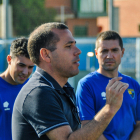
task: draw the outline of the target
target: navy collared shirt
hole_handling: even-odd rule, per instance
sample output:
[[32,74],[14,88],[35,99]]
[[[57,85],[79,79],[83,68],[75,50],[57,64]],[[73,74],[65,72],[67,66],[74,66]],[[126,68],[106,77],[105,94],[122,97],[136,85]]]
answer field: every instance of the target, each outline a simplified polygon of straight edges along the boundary
[[76,107],[76,103],[75,94],[73,89],[70,85],[69,83],[66,83],[63,88],[58,84],[56,80],[44,71],[38,67],[37,68],[35,72],[32,76],[28,83],[23,87],[16,100],[15,103],[13,111],[12,122],[12,134],[13,140],[29,140],[33,139],[36,140],[40,139],[42,140],[46,139],[50,140],[49,139],[45,134],[49,131],[58,127],[65,125],[70,125],[71,129],[74,131],[81,127],[77,109]]

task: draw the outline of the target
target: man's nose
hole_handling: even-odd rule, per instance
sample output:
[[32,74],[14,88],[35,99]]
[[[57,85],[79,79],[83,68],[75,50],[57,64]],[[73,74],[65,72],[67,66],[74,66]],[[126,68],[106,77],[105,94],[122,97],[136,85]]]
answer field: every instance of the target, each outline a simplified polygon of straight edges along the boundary
[[28,68],[27,67],[23,69],[23,74],[27,75],[28,73]]
[[113,56],[111,51],[110,50],[107,54],[107,58],[112,58]]
[[74,55],[80,55],[81,54],[81,50],[80,49],[76,47],[76,49]]

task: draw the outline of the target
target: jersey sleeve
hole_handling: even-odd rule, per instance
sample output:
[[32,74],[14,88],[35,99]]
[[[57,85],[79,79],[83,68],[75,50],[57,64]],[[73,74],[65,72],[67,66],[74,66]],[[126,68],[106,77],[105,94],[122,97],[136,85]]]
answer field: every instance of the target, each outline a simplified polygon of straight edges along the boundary
[[67,121],[63,112],[62,103],[60,98],[59,97],[58,93],[52,89],[48,87],[37,87],[27,96],[24,102],[23,109],[23,114],[25,118],[32,126],[38,135],[39,137],[43,135],[47,132],[58,127],[65,125],[69,125],[69,123]]
[[81,121],[86,120],[92,120],[95,115],[95,110],[94,99],[93,95],[94,96],[92,88],[91,90],[91,85],[90,87],[89,83],[83,81],[79,81],[78,84],[76,92],[76,102],[79,109],[79,113]]

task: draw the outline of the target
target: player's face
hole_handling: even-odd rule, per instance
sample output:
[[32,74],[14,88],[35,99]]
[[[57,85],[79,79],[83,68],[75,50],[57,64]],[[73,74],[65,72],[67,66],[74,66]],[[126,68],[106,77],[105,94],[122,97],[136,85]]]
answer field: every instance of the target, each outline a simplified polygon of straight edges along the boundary
[[23,84],[25,82],[32,72],[34,65],[34,63],[29,59],[24,56],[19,56],[17,57],[9,59],[11,60],[7,63],[9,63],[9,66],[8,66],[10,70],[10,75],[11,79],[10,83],[14,85],[21,84]]
[[56,43],[56,50],[52,52],[51,53],[51,63],[53,70],[58,75],[62,77],[68,78],[77,75],[79,72],[79,60],[80,62],[79,56],[81,53],[81,52],[76,46],[76,42],[73,37],[71,33],[68,29],[62,30],[57,29],[53,29],[53,32],[58,35],[60,39],[59,42]]
[[99,40],[98,44],[99,46],[97,50],[95,50],[97,59],[98,59],[99,67],[99,69],[102,69],[102,71],[111,71],[118,70],[118,67],[121,62],[121,59],[124,53],[124,49],[121,50],[121,47],[119,45],[119,41],[117,40]]

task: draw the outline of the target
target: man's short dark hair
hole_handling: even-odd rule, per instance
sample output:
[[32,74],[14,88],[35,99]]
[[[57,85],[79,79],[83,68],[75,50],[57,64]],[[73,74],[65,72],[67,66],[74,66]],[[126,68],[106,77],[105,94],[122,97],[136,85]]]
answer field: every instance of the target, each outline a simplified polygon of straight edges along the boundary
[[118,33],[114,31],[106,31],[101,33],[97,36],[96,43],[96,48],[97,50],[99,46],[98,45],[99,40],[118,40],[119,42],[119,46],[120,44],[121,49],[123,49],[123,43],[122,39]]
[[11,44],[10,49],[10,55],[14,58],[20,56],[26,56],[24,57],[29,58],[29,55],[27,49],[28,39],[24,37],[20,37],[22,38],[15,39]]
[[40,50],[41,48],[45,48],[51,51],[51,52],[55,50],[56,48],[56,43],[60,40],[59,36],[52,31],[52,29],[62,29],[60,30],[68,29],[68,28],[65,24],[61,23],[54,22],[50,23],[47,23],[43,24],[34,30],[30,35],[28,43],[28,50],[30,57],[31,61],[37,65],[39,65],[40,61],[39,58],[40,54]]

